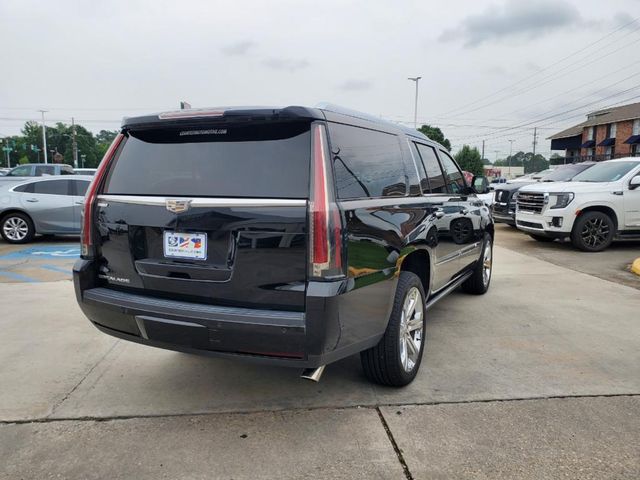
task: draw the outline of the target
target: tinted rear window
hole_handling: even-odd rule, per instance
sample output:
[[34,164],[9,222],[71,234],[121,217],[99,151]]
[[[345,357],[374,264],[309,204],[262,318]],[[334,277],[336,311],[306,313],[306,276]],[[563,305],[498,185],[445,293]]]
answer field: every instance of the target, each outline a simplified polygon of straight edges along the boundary
[[329,128],[331,144],[331,148],[334,153],[333,161],[336,190],[339,198],[343,199],[384,197],[391,196],[401,196],[406,194],[407,176],[397,135],[352,126],[330,123]]
[[202,127],[131,132],[108,176],[104,191],[109,194],[183,196],[291,198],[307,198],[309,186],[310,142],[309,124],[268,124],[262,125]]

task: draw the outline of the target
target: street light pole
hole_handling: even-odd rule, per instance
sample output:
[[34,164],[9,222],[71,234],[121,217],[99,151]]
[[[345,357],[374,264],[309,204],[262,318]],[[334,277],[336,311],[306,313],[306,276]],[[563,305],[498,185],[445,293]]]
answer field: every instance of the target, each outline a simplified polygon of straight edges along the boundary
[[46,132],[46,129],[44,115],[47,111],[45,110],[38,110],[41,112],[42,118],[43,141],[44,162],[45,164],[48,163],[47,156]]
[[511,178],[511,160],[513,148],[513,144],[514,140],[509,140],[510,144],[510,152],[508,162],[508,173],[510,180]]
[[419,76],[416,76],[418,77],[408,77],[408,80],[416,82],[415,83],[415,94],[414,115],[414,128],[417,129],[417,120],[418,98],[418,86],[419,80],[423,77]]

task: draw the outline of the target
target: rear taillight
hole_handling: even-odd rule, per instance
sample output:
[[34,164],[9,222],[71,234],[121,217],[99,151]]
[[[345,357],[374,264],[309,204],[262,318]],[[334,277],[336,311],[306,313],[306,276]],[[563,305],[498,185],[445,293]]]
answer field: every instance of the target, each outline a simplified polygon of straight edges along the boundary
[[82,224],[81,243],[81,258],[92,258],[95,254],[94,250],[93,227],[94,207],[97,195],[107,173],[109,165],[112,161],[119,146],[124,138],[124,134],[118,134],[105,154],[85,195]]
[[339,210],[335,201],[328,151],[325,126],[316,122],[312,127],[311,191],[309,208],[310,228],[310,278],[329,280],[344,276],[342,257],[342,222]]

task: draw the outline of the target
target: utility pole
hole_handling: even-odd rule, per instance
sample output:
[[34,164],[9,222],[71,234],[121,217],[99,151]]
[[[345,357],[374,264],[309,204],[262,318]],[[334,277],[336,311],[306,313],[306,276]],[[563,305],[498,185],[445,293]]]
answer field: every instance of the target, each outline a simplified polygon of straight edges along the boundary
[[419,80],[423,77],[419,76],[416,76],[418,77],[409,77],[408,80],[416,82],[415,83],[415,94],[414,115],[414,128],[417,129],[417,120],[418,98],[418,86]]
[[44,115],[47,111],[45,110],[38,110],[41,112],[42,118],[43,142],[44,162],[45,164],[48,163],[47,156],[46,132],[46,129]]
[[10,153],[13,149],[10,140],[6,140],[6,145],[1,149],[6,153],[7,168],[11,168],[10,161]]
[[510,180],[511,178],[511,161],[512,157],[513,145],[514,140],[509,140],[510,144],[510,152],[508,160],[508,173]]
[[537,140],[537,127],[534,127],[533,142],[533,156],[535,159]]
[[482,143],[482,159],[484,162],[485,156],[485,140],[483,140]]
[[74,117],[72,117],[72,147],[74,163],[74,168],[78,168],[78,158],[77,137],[76,128],[75,126]]

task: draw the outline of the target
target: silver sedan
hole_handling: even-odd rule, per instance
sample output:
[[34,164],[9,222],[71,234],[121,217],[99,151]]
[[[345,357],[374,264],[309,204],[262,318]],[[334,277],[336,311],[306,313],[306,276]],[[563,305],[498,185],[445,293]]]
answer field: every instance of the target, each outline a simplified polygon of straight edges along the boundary
[[93,176],[69,176],[36,177],[28,180],[22,179],[14,183],[5,183],[0,186],[0,234],[4,240],[10,243],[26,243],[32,241],[36,234],[79,234],[81,227],[81,218],[84,196]]

